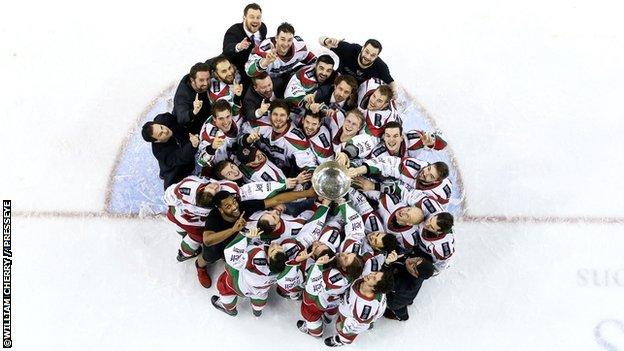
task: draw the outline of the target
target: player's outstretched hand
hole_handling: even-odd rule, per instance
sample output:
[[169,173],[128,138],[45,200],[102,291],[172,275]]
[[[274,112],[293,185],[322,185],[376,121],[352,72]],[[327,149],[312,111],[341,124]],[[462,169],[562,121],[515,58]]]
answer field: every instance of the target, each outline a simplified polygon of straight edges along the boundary
[[361,177],[357,177],[352,180],[352,183],[354,187],[363,191],[370,191],[375,189],[375,184],[371,181],[365,178]]
[[297,175],[296,179],[298,183],[299,184],[303,184],[309,181],[313,175],[311,171],[307,170],[304,170]]
[[435,137],[434,135],[423,131],[417,130],[416,132],[419,134],[420,138],[424,145],[428,147],[432,147],[434,145],[435,141]]

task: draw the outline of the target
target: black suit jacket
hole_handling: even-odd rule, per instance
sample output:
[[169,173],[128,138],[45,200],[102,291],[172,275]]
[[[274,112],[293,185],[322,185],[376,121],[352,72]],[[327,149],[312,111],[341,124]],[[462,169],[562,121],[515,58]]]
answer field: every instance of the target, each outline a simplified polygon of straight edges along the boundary
[[[254,47],[254,42],[250,45],[248,49],[236,52],[235,47],[238,43],[246,37],[248,37],[244,29],[243,23],[238,23],[231,26],[225,33],[223,41],[223,53],[238,69],[242,77],[247,76],[244,72],[244,67]],[[266,25],[262,22],[259,32],[261,40],[266,39],[267,31]]]
[[193,172],[195,167],[195,155],[197,148],[193,147],[189,139],[188,131],[177,123],[176,118],[173,114],[169,113],[158,114],[154,119],[155,123],[164,125],[168,127],[172,130],[173,134],[167,142],[163,143],[152,142],[152,152],[159,164],[160,172],[160,176],[163,180],[165,189],[170,185],[178,182]]

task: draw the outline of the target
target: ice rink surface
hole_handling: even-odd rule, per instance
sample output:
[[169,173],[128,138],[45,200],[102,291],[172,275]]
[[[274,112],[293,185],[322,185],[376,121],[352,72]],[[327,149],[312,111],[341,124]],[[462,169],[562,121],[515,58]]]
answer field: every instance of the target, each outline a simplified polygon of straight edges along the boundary
[[[329,35],[360,43],[373,36],[385,45],[381,54],[395,79],[424,107],[453,150],[462,176],[466,199],[465,218],[456,225],[457,251],[453,267],[425,283],[405,323],[383,320],[347,349],[526,350],[624,350],[624,160],[624,126],[621,102],[624,91],[624,30],[619,3],[597,1],[503,2],[478,0],[471,2],[359,2],[355,4],[321,1],[297,4],[261,1],[270,36],[281,21],[289,21],[314,50],[319,35]],[[177,263],[174,258],[179,239],[163,218],[113,218],[104,212],[109,180],[121,146],[155,98],[182,77],[191,65],[219,53],[224,31],[240,19],[245,2],[210,3],[205,1],[171,2],[24,2],[6,4],[0,16],[0,109],[2,113],[0,197],[13,200],[13,348],[17,350],[111,350],[216,348],[309,350],[323,347],[322,342],[297,332],[298,304],[272,297],[262,317],[256,320],[245,303],[235,319],[212,309],[209,299],[216,289],[205,290],[198,285],[192,263]],[[217,264],[210,272],[215,279],[223,266]]]

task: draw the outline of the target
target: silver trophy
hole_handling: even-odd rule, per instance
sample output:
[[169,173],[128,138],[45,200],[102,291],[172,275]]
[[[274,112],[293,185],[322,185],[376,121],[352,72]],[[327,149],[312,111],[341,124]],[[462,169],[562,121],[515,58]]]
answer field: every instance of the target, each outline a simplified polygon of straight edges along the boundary
[[311,180],[313,188],[317,194],[330,200],[336,201],[343,197],[349,190],[351,184],[351,180],[346,171],[346,168],[335,161],[327,161],[315,169]]

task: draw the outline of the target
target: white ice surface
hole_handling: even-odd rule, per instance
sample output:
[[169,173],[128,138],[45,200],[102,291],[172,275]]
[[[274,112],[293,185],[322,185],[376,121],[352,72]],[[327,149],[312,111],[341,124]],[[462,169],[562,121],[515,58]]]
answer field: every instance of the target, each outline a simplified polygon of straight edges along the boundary
[[[360,43],[373,36],[385,44],[382,54],[396,79],[430,112],[458,159],[467,195],[468,213],[475,215],[502,215],[623,217],[624,202],[622,97],[624,93],[624,30],[619,3],[603,1],[476,1],[358,2],[359,6],[319,0],[307,7],[262,1],[270,35],[280,21],[289,20],[314,49],[318,35],[327,34]],[[6,3],[0,15],[0,108],[2,112],[0,197],[13,199],[13,211],[102,211],[105,188],[119,146],[151,99],[180,79],[192,64],[220,52],[223,31],[239,20],[245,2],[225,2],[217,6],[205,1],[169,2],[123,2],[24,1]],[[209,304],[210,294],[197,284],[193,265],[174,262],[177,239],[163,220],[73,219],[14,217],[14,348],[18,350],[188,349],[202,347],[228,347],[233,339],[243,347],[311,349],[322,345],[296,331],[297,305],[273,298],[261,320],[255,321],[245,305],[236,319],[216,312]],[[591,350],[624,349],[624,331],[617,326],[624,322],[624,236],[623,225],[458,224],[457,259],[453,268],[425,285],[406,324],[383,321],[371,332],[360,337],[350,349],[391,349],[434,348],[438,350],[559,349]],[[221,266],[212,269],[215,279]]]

